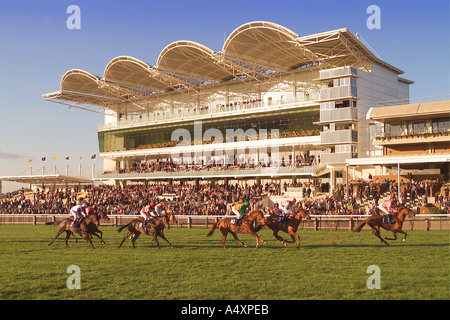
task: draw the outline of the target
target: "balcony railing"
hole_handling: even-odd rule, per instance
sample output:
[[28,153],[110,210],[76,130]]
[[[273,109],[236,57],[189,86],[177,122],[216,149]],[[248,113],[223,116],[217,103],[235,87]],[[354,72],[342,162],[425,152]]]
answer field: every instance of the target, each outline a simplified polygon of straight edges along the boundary
[[357,110],[354,108],[348,107],[344,107],[346,108],[338,108],[326,110],[321,110],[320,113],[320,122],[328,122],[347,121],[356,120],[357,118]]
[[355,75],[357,75],[357,69],[348,66],[348,67],[337,68],[325,70],[321,70],[320,73],[320,78],[321,80],[326,79],[331,79],[339,77]]
[[320,164],[308,165],[300,167],[265,167],[250,169],[233,169],[229,170],[225,169],[221,170],[217,169],[207,170],[200,170],[196,171],[192,170],[167,172],[163,171],[159,172],[150,172],[114,173],[103,173],[94,175],[94,179],[154,179],[165,179],[214,177],[232,177],[267,176],[277,176],[300,175],[313,175],[324,166]]
[[358,157],[356,153],[348,152],[344,152],[346,153],[322,153],[320,159],[322,164],[330,164],[345,163],[347,159],[354,158]]
[[382,101],[377,102],[377,107],[389,106],[402,105],[418,103],[434,102],[441,101],[449,100],[450,98],[450,94],[445,94],[441,95],[431,96],[414,98],[398,99],[394,100]]
[[356,97],[357,95],[356,87],[349,85],[345,85],[343,86],[324,88],[320,89],[320,95],[319,100],[323,101],[330,100],[345,98],[350,97]]
[[152,113],[129,116],[131,119],[123,119],[117,122],[99,124],[97,129],[112,129],[134,125],[140,125],[154,123],[160,123],[173,121],[196,120],[209,117],[226,115],[227,113],[236,114],[245,113],[251,111],[258,111],[265,108],[288,107],[293,104],[309,104],[312,102],[317,101],[319,97],[319,93],[311,93],[313,94],[296,97],[285,97],[278,99],[274,99],[248,103],[242,103],[242,102],[227,106],[223,105],[210,105],[198,108],[199,107],[183,108],[176,108],[172,110],[159,110]]
[[351,129],[343,129],[345,130],[325,131],[320,133],[320,138],[321,144],[335,144],[352,143],[357,142],[357,132]]

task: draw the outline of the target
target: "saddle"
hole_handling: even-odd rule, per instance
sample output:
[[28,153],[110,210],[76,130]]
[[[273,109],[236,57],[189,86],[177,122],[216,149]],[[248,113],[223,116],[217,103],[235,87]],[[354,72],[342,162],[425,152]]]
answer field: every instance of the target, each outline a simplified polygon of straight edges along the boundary
[[232,218],[230,222],[232,225],[239,226],[242,224],[242,219],[234,218],[233,220]]
[[395,222],[391,214],[387,215],[384,215],[382,218],[382,222],[388,224],[394,224]]
[[73,218],[70,220],[72,220],[71,225],[71,227],[78,228],[81,224],[81,223],[85,218],[86,217],[82,217],[79,219],[73,220]]

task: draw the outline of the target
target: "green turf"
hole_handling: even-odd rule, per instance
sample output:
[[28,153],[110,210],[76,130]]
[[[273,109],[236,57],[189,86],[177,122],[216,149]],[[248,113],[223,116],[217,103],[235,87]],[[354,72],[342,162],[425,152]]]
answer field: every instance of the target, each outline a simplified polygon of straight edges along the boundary
[[[256,249],[254,238],[247,235],[240,235],[241,240],[248,244],[248,248],[242,247],[229,236],[227,241],[228,249],[224,250],[221,245],[221,235],[218,229],[212,237],[206,237],[208,229],[166,229],[166,235],[176,248],[172,249],[161,240],[161,250],[157,249],[148,236],[142,236],[136,241],[137,248],[133,249],[129,240],[120,248],[116,248],[125,232],[119,234],[114,227],[101,227],[107,245],[100,245],[98,240],[94,239],[95,251],[84,240],[75,244],[71,239],[69,248],[65,247],[62,236],[51,246],[46,246],[56,232],[56,226],[16,226],[1,225],[0,232],[0,299],[233,299],[245,300],[264,299],[371,299],[449,299],[450,243],[449,233],[434,231],[410,231],[406,243],[394,242],[388,248],[366,230],[359,233],[344,231],[298,231],[302,239],[300,250],[292,244],[285,248],[266,230],[260,231],[260,236],[270,244]],[[78,265],[81,271],[81,290],[67,288],[66,281],[72,275],[65,272],[70,265]],[[380,279],[381,289],[368,289],[366,283],[369,275],[366,268],[371,265],[377,265],[381,271]]]

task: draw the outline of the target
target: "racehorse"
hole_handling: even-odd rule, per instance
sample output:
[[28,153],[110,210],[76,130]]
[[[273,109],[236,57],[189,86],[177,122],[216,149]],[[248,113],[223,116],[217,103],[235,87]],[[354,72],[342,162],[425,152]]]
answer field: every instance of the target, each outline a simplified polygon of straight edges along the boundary
[[120,227],[117,231],[120,232],[125,228],[127,228],[127,232],[126,236],[122,240],[122,241],[118,246],[119,249],[126,239],[130,238],[134,249],[135,247],[135,242],[140,235],[141,234],[151,235],[156,243],[159,250],[160,248],[159,243],[156,236],[159,236],[165,240],[173,248],[172,244],[165,238],[163,231],[164,227],[170,228],[170,221],[176,221],[175,216],[171,213],[167,213],[166,215],[153,218],[146,228],[144,226],[144,220],[140,218],[132,220],[131,222],[126,225]]
[[265,220],[263,214],[260,210],[256,210],[251,212],[244,216],[241,220],[241,225],[237,226],[231,223],[232,218],[224,218],[213,225],[207,236],[213,235],[215,229],[219,228],[223,235],[222,240],[223,248],[226,249],[225,242],[228,233],[231,233],[236,241],[243,246],[248,247],[238,239],[236,233],[240,233],[249,234],[256,238],[256,247],[259,248],[259,241],[260,241],[267,245],[267,242],[260,238],[256,233],[253,223],[256,219],[261,225],[265,225]]
[[389,245],[380,235],[380,228],[390,231],[392,231],[394,238],[384,238],[390,240],[397,240],[397,232],[401,233],[405,235],[401,242],[406,242],[407,233],[402,230],[403,223],[406,216],[413,217],[414,213],[412,210],[405,206],[397,207],[397,212],[392,213],[392,215],[394,222],[393,224],[383,223],[383,216],[376,214],[373,215],[368,218],[359,225],[353,229],[353,232],[360,232],[367,223],[372,229],[372,233],[387,245]]
[[[90,243],[93,249],[95,249],[91,239],[94,232],[98,231],[99,221],[99,217],[95,214],[89,214],[89,215],[81,219],[78,227],[72,227],[71,224],[72,220],[68,218],[61,221],[58,225],[58,230],[55,236],[52,241],[48,244],[49,246],[53,244],[56,239],[65,231],[66,233],[65,243],[68,247],[68,240],[70,236],[75,234],[73,233],[78,233],[83,238]],[[53,223],[46,223],[49,224],[55,224]]]
[[[273,234],[277,240],[278,240],[285,246],[287,246],[287,243],[294,243],[296,237],[297,241],[297,249],[300,245],[300,238],[297,233],[298,227],[302,219],[310,219],[309,213],[303,209],[299,209],[292,217],[288,218],[283,222],[278,222],[278,215],[274,214],[270,215],[266,220],[266,226],[270,228],[273,232]],[[292,237],[292,241],[285,240],[280,236],[278,234],[279,230],[287,233]],[[257,232],[261,227],[257,228]]]
[[[96,215],[98,219],[98,224],[93,223],[92,221],[88,221],[87,228],[88,233],[95,236],[100,239],[100,244],[105,244],[103,237],[103,232],[97,228],[99,227],[101,218],[110,221],[109,217],[104,211],[98,212],[94,209],[91,214]],[[60,226],[63,222],[67,224],[64,231],[66,231],[66,235],[65,242],[68,247],[68,241],[71,235],[75,238],[75,243],[77,243],[77,238],[75,235],[75,233],[69,230],[70,225],[73,221],[73,217],[71,216],[59,222]],[[45,225],[52,225],[56,224],[56,222],[49,222]],[[62,232],[58,234],[57,233],[56,238],[48,245],[51,245],[54,241]],[[81,234],[77,229],[77,233],[81,235]],[[58,227],[58,232],[60,229]]]

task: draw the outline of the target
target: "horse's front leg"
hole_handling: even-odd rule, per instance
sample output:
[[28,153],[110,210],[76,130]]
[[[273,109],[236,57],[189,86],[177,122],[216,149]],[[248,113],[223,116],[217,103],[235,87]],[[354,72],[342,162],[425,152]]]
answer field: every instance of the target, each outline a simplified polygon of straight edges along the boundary
[[385,237],[386,240],[397,240],[397,235],[396,230],[394,230],[392,231],[394,238],[391,238]]
[[403,243],[406,241],[407,233],[400,229],[396,231],[405,235],[404,236],[404,238],[400,241]]
[[240,244],[245,247],[247,247],[247,245],[240,241],[238,238],[236,233],[230,231],[230,232],[236,241]]
[[254,232],[251,231],[248,233],[256,238],[256,246],[258,249],[259,245],[259,241],[263,242],[264,244],[268,245],[268,243],[261,238]]

